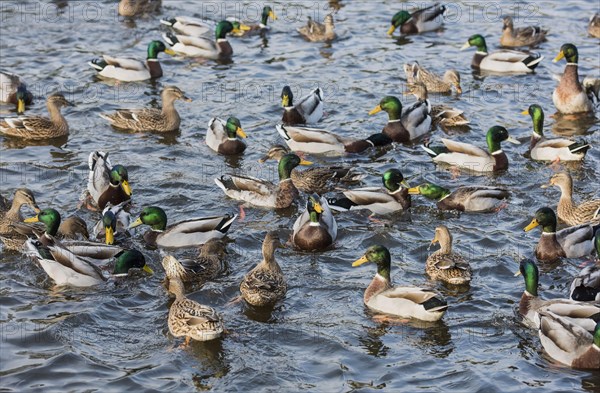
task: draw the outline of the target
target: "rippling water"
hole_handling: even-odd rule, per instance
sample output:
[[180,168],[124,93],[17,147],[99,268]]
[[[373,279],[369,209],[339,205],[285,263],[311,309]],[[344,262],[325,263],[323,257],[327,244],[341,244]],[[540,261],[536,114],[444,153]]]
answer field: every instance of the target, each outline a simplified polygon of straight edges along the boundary
[[[179,342],[169,335],[166,321],[170,299],[163,285],[159,254],[145,250],[156,275],[93,289],[56,288],[40,267],[18,254],[3,252],[0,267],[0,385],[7,391],[74,391],[159,390],[368,391],[372,390],[469,391],[599,391],[600,374],[571,370],[552,363],[542,352],[536,333],[521,326],[513,313],[523,289],[522,279],[512,277],[521,256],[530,254],[540,232],[522,233],[536,208],[557,203],[559,190],[538,188],[553,174],[553,168],[524,158],[525,146],[505,146],[511,165],[511,172],[488,176],[452,175],[436,168],[418,146],[397,146],[369,156],[340,159],[369,173],[364,185],[380,185],[379,174],[389,168],[400,168],[411,184],[427,180],[453,187],[469,183],[506,186],[514,192],[508,208],[491,215],[438,213],[430,202],[415,197],[412,209],[385,226],[369,222],[363,213],[337,215],[339,234],[335,249],[314,255],[283,248],[276,255],[290,283],[288,295],[272,312],[251,310],[241,303],[226,305],[237,293],[241,277],[260,260],[260,245],[266,229],[278,229],[285,239],[299,210],[293,208],[278,212],[251,208],[244,222],[236,222],[230,232],[228,269],[226,275],[197,289],[189,297],[217,308],[223,314],[229,334],[222,339],[178,349]],[[60,89],[78,106],[65,111],[72,131],[68,139],[50,145],[25,143],[1,137],[0,175],[3,195],[25,185],[33,190],[40,206],[54,206],[65,216],[73,213],[87,179],[87,155],[100,148],[129,168],[137,208],[154,203],[164,207],[173,223],[187,217],[236,211],[238,203],[223,196],[211,179],[232,170],[270,179],[277,177],[274,163],[261,167],[256,161],[272,143],[281,143],[273,126],[281,117],[279,93],[286,83],[300,96],[318,84],[326,90],[326,115],[320,125],[352,137],[367,136],[383,128],[385,115],[366,116],[385,94],[401,95],[405,87],[402,64],[415,59],[439,73],[453,66],[463,75],[462,97],[433,95],[430,100],[463,109],[472,122],[470,131],[452,137],[484,146],[486,129],[500,123],[524,143],[530,136],[530,119],[518,113],[537,102],[546,110],[547,133],[582,136],[594,145],[583,163],[569,166],[579,199],[598,195],[600,141],[598,119],[557,122],[548,116],[555,111],[550,97],[555,84],[551,73],[561,73],[565,63],[551,64],[562,43],[573,42],[579,47],[580,74],[600,76],[600,40],[586,36],[587,18],[599,8],[595,1],[518,3],[461,1],[449,4],[448,20],[443,31],[394,40],[385,35],[392,14],[403,7],[409,9],[424,2],[271,2],[279,18],[266,41],[259,38],[231,39],[235,60],[228,65],[159,56],[166,76],[156,82],[121,84],[99,81],[86,62],[102,53],[121,54],[143,58],[149,41],[160,37],[159,17],[186,14],[218,20],[229,15],[255,20],[264,3],[163,1],[162,13],[131,21],[116,17],[116,2],[1,2],[0,66],[23,75],[37,97],[30,113],[45,113],[43,97]],[[445,295],[451,308],[440,323],[378,323],[362,305],[362,293],[374,274],[374,266],[352,269],[350,263],[375,242],[389,246],[393,256],[392,276],[395,281],[434,288]],[[458,52],[470,34],[484,33],[491,49],[498,45],[502,14],[515,15],[515,25],[538,24],[550,28],[549,40],[538,49],[546,56],[534,75],[480,78],[468,68],[474,51]],[[159,106],[159,91],[167,84],[177,85],[196,101],[176,104],[182,116],[181,131],[174,135],[132,134],[113,131],[97,114],[123,107]],[[453,231],[457,249],[469,257],[475,274],[471,286],[461,291],[428,281],[423,269],[434,227],[441,221]],[[238,116],[249,136],[247,153],[239,159],[223,159],[204,144],[205,126],[211,117],[232,115]],[[294,32],[310,15],[321,21],[333,6],[338,12],[335,17],[339,39],[330,44],[307,43]],[[565,297],[568,283],[582,261],[565,261],[553,266],[542,266],[541,293],[546,297]],[[78,213],[91,224],[98,217],[84,210]],[[336,162],[335,158],[313,158],[319,163]],[[440,129],[431,135],[434,140],[445,135]]]

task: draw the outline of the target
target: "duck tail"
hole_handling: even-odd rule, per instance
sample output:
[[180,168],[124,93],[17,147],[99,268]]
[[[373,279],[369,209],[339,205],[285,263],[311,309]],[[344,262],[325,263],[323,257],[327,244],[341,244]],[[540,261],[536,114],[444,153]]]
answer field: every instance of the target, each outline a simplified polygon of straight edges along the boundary
[[538,65],[544,58],[544,56],[542,56],[538,53],[531,53],[529,56],[522,61],[529,69],[535,69]]
[[229,230],[232,224],[235,220],[237,217],[237,213],[232,216],[228,214],[228,215],[224,216],[223,220],[215,227],[215,230],[219,231],[224,234]]
[[591,148],[590,144],[586,142],[576,142],[568,146],[569,149],[571,153],[580,153],[584,154],[588,151],[587,150]]
[[274,127],[276,127],[276,129],[282,138],[287,141],[291,139],[286,130],[286,127],[282,124],[278,124]]
[[163,34],[163,38],[170,46],[174,46],[175,44],[179,43],[179,41],[176,36],[172,33],[170,32],[168,32]]
[[425,144],[421,145],[422,149],[426,151],[425,152],[432,157],[432,158],[437,156],[442,153],[441,148],[439,147],[431,147],[429,142]]
[[104,59],[98,58],[100,59],[94,59],[87,63],[90,65],[90,66],[98,71],[102,71],[108,64]]
[[344,197],[340,198],[329,198],[328,197],[327,202],[330,208],[333,210],[342,212],[351,210],[352,206],[353,207],[357,205],[349,199]]
[[439,296],[434,296],[429,299],[421,304],[425,309],[426,310],[432,312],[440,312],[445,311],[448,307],[448,305],[445,299],[444,299]]
[[171,18],[169,19],[160,19],[160,23],[171,27],[178,21],[174,18]]

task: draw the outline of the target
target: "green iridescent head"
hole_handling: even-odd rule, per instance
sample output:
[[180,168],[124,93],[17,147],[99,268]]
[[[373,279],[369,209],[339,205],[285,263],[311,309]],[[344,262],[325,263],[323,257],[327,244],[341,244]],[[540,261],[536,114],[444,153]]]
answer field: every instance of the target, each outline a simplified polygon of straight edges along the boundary
[[488,131],[486,135],[486,139],[488,147],[489,152],[492,153],[497,151],[501,149],[501,142],[507,141],[516,144],[520,144],[520,142],[509,135],[508,131],[504,127],[500,126],[492,126]]
[[307,210],[309,213],[310,221],[315,223],[319,222],[319,218],[323,212],[323,208],[321,204],[320,197],[316,193],[312,193],[314,194],[310,195],[307,201]]
[[282,102],[282,107],[289,107],[293,106],[293,99],[294,97],[291,88],[288,86],[284,86],[282,90],[281,96]]
[[402,105],[400,101],[397,97],[391,96],[385,96],[376,107],[369,112],[369,115],[372,115],[381,111],[385,111],[388,114],[389,120],[399,120],[401,117],[402,109]]
[[157,59],[158,55],[160,52],[164,52],[170,55],[175,55],[176,53],[171,49],[167,48],[165,44],[161,41],[156,40],[150,42],[147,49],[147,59]]
[[227,119],[225,129],[226,127],[226,131],[228,138],[235,139],[237,135],[241,138],[246,138],[247,136],[241,126],[240,120],[237,118],[232,116]]
[[538,290],[539,273],[537,265],[533,261],[529,259],[523,259],[520,263],[519,273],[523,275],[527,292],[534,296],[538,296],[537,288]]
[[387,32],[388,35],[392,35],[394,33],[395,29],[399,27],[411,18],[411,14],[408,12],[403,10],[398,12],[393,16],[391,21],[391,25]]
[[289,154],[284,155],[279,162],[278,166],[278,170],[280,181],[285,180],[290,178],[291,172],[294,168],[298,166],[303,161],[296,154],[292,153],[287,153]]
[[567,43],[562,45],[560,50],[558,54],[552,62],[557,62],[563,58],[565,58],[568,63],[572,63],[577,64],[578,62],[578,51],[575,45]]
[[470,47],[476,47],[477,51],[487,53],[487,47],[486,42],[483,36],[479,34],[476,34],[471,36],[463,46],[461,49],[462,50],[466,49]]
[[379,245],[374,245],[369,247],[364,255],[364,256],[353,262],[352,266],[354,267],[359,266],[367,262],[371,262],[377,264],[377,273],[381,276],[389,280],[390,276],[391,258],[389,250],[385,246]]
[[105,240],[106,244],[110,245],[114,244],[114,234],[116,231],[117,219],[115,215],[111,210],[107,210],[102,217],[102,221],[105,232]]
[[436,200],[440,200],[445,197],[451,193],[448,189],[442,187],[431,183],[425,183],[413,188],[409,188],[408,192],[412,195],[423,195],[429,199]]
[[226,21],[228,20],[223,20],[216,25],[215,32],[215,37],[218,41],[218,39],[225,39],[227,34],[232,33],[241,33],[242,30],[249,30],[249,27],[240,23],[236,21],[232,22]]
[[167,223],[167,216],[165,212],[162,208],[155,206],[149,206],[144,208],[143,208],[137,220],[131,224],[130,224],[129,228],[133,228],[143,224],[148,225],[154,230],[163,231],[166,229]]
[[131,189],[128,182],[128,171],[124,166],[120,165],[114,165],[111,169],[109,176],[110,182],[114,187],[120,185],[123,190],[127,195],[131,195],[132,193]]
[[542,231],[546,233],[551,233],[556,232],[557,220],[556,216],[554,212],[551,208],[547,207],[542,207],[536,211],[535,215],[529,225],[524,228],[524,231],[529,231],[534,228],[538,226],[542,226]]
[[51,208],[42,210],[35,216],[23,221],[27,223],[34,222],[42,222],[45,226],[45,233],[52,236],[56,236],[59,227],[61,222],[61,217],[58,211],[54,209]]
[[277,19],[277,17],[274,12],[270,6],[265,6],[263,9],[261,17],[261,23],[266,26],[267,24],[268,18],[271,17],[273,21]]
[[522,114],[529,114],[532,120],[533,124],[533,130],[538,136],[543,136],[543,130],[544,114],[543,110],[540,105],[534,104],[529,106],[528,111],[523,111]]
[[130,269],[134,268],[138,269],[142,269],[148,273],[153,274],[152,270],[146,263],[144,255],[140,252],[136,250],[124,250],[115,255],[116,259],[113,272],[114,275],[120,275],[127,274]]
[[599,323],[598,321],[594,330],[593,342],[596,347],[600,347],[600,320]]
[[402,186],[409,188],[408,183],[404,179],[403,175],[399,170],[395,169],[389,169],[382,175],[382,179],[384,187],[390,192],[394,192],[398,190]]

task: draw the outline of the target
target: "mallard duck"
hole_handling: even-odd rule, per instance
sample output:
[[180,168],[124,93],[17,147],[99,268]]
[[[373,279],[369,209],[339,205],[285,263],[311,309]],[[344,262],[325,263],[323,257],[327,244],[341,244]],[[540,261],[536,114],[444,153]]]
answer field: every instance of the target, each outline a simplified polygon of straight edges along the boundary
[[131,198],[132,192],[129,184],[128,171],[123,165],[112,165],[107,153],[100,151],[95,151],[90,154],[88,161],[89,171],[87,190],[94,203],[101,209],[104,209],[107,204],[117,205]]
[[364,256],[353,262],[352,267],[359,266],[367,262],[374,262],[377,266],[377,273],[364,293],[364,303],[370,309],[377,312],[388,314],[403,318],[413,318],[426,321],[436,321],[442,318],[448,307],[447,302],[437,293],[417,287],[393,287],[390,278],[391,258],[389,250],[381,245],[375,245],[368,248]]
[[561,192],[561,196],[558,203],[557,212],[560,219],[570,226],[580,225],[590,222],[600,222],[600,199],[586,201],[576,205],[572,201],[573,191],[573,182],[569,173],[565,172],[560,172],[553,175],[550,180],[549,184],[542,185],[542,188],[547,188],[553,186],[560,188]]
[[[302,192],[311,193],[323,194],[330,191],[340,183],[354,183],[359,182],[367,176],[356,172],[354,168],[340,165],[333,165],[331,166],[315,166],[302,171],[295,168],[291,171],[291,179],[297,189]],[[274,145],[259,161],[261,164],[270,159],[278,161],[285,155],[289,153],[288,149],[281,145]],[[310,163],[303,160],[301,163]]]
[[[89,235],[86,222],[81,218],[77,216],[71,216],[61,221],[57,232],[58,238],[63,239],[75,240],[80,239],[89,239]],[[106,244],[112,244],[111,242]]]
[[290,206],[298,196],[298,191],[291,180],[291,170],[303,162],[297,155],[290,153],[281,158],[278,165],[279,180],[279,184],[274,184],[268,181],[251,177],[232,175],[225,175],[215,179],[215,183],[222,189],[225,194],[234,199],[244,201],[257,206],[275,208],[286,208]]
[[266,235],[262,245],[262,250],[263,258],[261,262],[245,275],[240,285],[240,291],[243,299],[251,305],[260,307],[265,306],[271,306],[284,297],[287,291],[287,286],[285,278],[281,269],[275,258],[274,254],[277,247],[282,247],[276,232],[269,232]]
[[562,45],[560,51],[553,61],[553,63],[565,58],[567,62],[564,72],[557,87],[553,92],[553,102],[558,111],[564,114],[570,114],[588,112],[593,112],[593,105],[579,80],[578,69],[578,51],[575,45],[568,43]]
[[428,145],[422,145],[423,149],[431,156],[434,162],[438,163],[442,163],[476,172],[493,172],[507,169],[509,164],[508,159],[501,147],[501,142],[507,141],[516,144],[520,144],[519,141],[511,137],[506,129],[501,126],[493,126],[488,131],[486,137],[488,148],[487,152],[480,148],[473,145],[442,138],[444,147],[432,147]]
[[223,270],[224,258],[226,253],[225,244],[221,239],[212,238],[200,247],[198,255],[190,259],[179,261],[178,260],[172,261],[166,259],[175,258],[169,255],[165,256],[162,263],[168,277],[174,277],[178,278],[184,282],[195,282],[204,283],[217,277]]
[[313,124],[319,121],[323,115],[323,92],[321,88],[316,88],[303,97],[296,103],[294,105],[293,94],[289,86],[284,86],[281,94],[282,104],[284,111],[282,119],[283,123],[287,125],[302,124]]
[[339,136],[323,129],[310,128],[306,127],[297,127],[278,124],[276,128],[279,134],[285,141],[289,148],[294,151],[300,151],[315,154],[333,154],[356,153],[361,153],[373,147],[378,147],[388,145],[392,143],[392,139],[388,136],[382,133],[377,133],[370,136],[365,139],[352,139]]
[[538,26],[530,26],[518,28],[515,29],[513,25],[513,20],[511,16],[503,16],[503,30],[500,39],[500,44],[505,47],[517,47],[528,46],[533,47],[546,40],[547,31]]
[[0,102],[9,103],[16,105],[17,113],[20,115],[24,113],[26,105],[30,105],[33,100],[33,94],[27,90],[25,83],[20,78],[18,75],[10,73],[0,70]]
[[161,4],[161,0],[120,0],[118,10],[119,15],[123,16],[130,17],[143,14],[155,12],[160,8]]
[[107,244],[113,244],[116,236],[124,234],[128,234],[128,228],[130,224],[131,218],[128,210],[131,206],[131,201],[128,200],[114,206],[108,202],[102,212],[102,217],[95,225],[92,231],[93,235],[96,239],[100,239],[104,238]]
[[454,69],[447,70],[442,77],[439,76],[429,71],[418,64],[418,61],[413,63],[404,65],[404,69],[407,79],[407,83],[412,84],[419,82],[423,83],[426,87],[428,92],[441,93],[448,93],[452,92],[452,86],[456,89],[457,94],[462,94],[462,89],[460,83],[460,74]]
[[530,53],[508,50],[500,50],[489,53],[488,52],[485,40],[481,35],[477,34],[470,37],[460,50],[465,50],[474,45],[477,49],[472,60],[471,67],[476,70],[487,71],[498,73],[532,73],[544,57],[537,53]]
[[528,326],[534,328],[540,328],[540,320],[539,313],[548,311],[559,314],[564,317],[568,317],[587,330],[592,330],[596,322],[591,318],[597,318],[597,315],[600,311],[600,305],[589,302],[578,302],[568,299],[557,299],[545,300],[538,298],[539,271],[536,264],[531,259],[525,259],[520,262],[519,269],[514,276],[523,275],[525,284],[525,289],[519,303],[519,313],[523,318],[523,322]]
[[590,76],[586,76],[582,81],[582,85],[586,92],[586,94],[593,105],[597,105],[600,101],[600,78],[595,78]]
[[246,148],[246,144],[236,137],[244,138],[248,137],[242,128],[238,118],[232,116],[225,121],[216,117],[211,119],[209,122],[206,138],[207,145],[213,150],[224,155],[237,155],[243,153]]
[[33,193],[28,188],[20,188],[15,191],[12,202],[0,195],[0,240],[4,245],[5,249],[10,250],[17,250],[21,248],[27,237],[16,231],[12,224],[16,222],[23,222],[23,217],[20,210],[23,205],[30,206],[37,214],[40,210],[36,203]]
[[61,113],[61,108],[67,106],[74,106],[74,104],[65,99],[64,95],[58,94],[52,94],[47,99],[46,103],[50,118],[35,116],[22,116],[15,118],[5,118],[0,123],[0,133],[8,136],[31,140],[40,140],[49,139],[67,136],[69,133],[69,127],[67,122]]
[[397,28],[400,28],[400,32],[403,34],[416,34],[436,30],[442,27],[443,21],[443,14],[447,8],[443,5],[436,4],[433,5],[426,8],[420,9],[412,13],[410,13],[404,10],[399,12],[394,15],[391,21],[391,26],[386,33],[391,36]]
[[581,301],[600,301],[600,231],[597,231],[595,235],[594,242],[596,253],[596,263],[589,266],[581,270],[581,271],[573,280],[570,287],[570,293],[569,297],[574,300]]
[[293,226],[292,240],[295,246],[305,251],[317,251],[325,249],[333,244],[337,237],[337,225],[327,201],[324,197],[320,197],[316,194],[312,194],[307,201],[306,210],[298,217]]
[[441,225],[435,228],[435,234],[432,243],[440,242],[440,249],[429,256],[426,261],[426,273],[433,279],[456,285],[461,285],[468,284],[471,280],[471,270],[470,266],[463,256],[452,251],[452,236],[446,226]]
[[539,333],[540,341],[546,353],[555,360],[570,367],[578,369],[589,369],[600,370],[600,321],[596,325],[593,334],[570,320],[571,319],[561,317],[551,312],[540,313],[540,324]]
[[171,33],[167,33],[163,34],[164,40],[171,46],[172,50],[179,54],[190,56],[222,61],[231,59],[233,55],[233,49],[225,36],[229,33],[235,33],[244,30],[249,30],[249,27],[237,22],[224,21],[217,23],[215,30],[215,41],[208,38],[196,36],[179,35]]
[[[58,285],[68,285],[78,287],[87,287],[102,284],[108,279],[103,275],[101,270],[95,265],[86,259],[75,254],[58,242],[49,246],[45,246],[40,240],[32,239],[28,239],[25,244],[26,252],[39,262],[41,266],[51,279]],[[143,254],[135,250],[124,250],[114,256],[115,260],[113,274],[116,276],[125,275],[133,268],[141,269],[153,275],[152,269],[146,263]]]
[[573,258],[577,258],[593,254],[594,249],[594,244],[593,240],[595,231],[600,228],[600,224],[593,225],[589,224],[574,226],[558,231],[556,230],[557,222],[556,216],[553,210],[547,207],[544,207],[537,210],[533,219],[524,229],[526,232],[538,226],[542,226],[542,235],[535,249],[535,254],[538,260],[547,261],[553,261],[562,257]]
[[148,132],[152,131],[159,132],[170,132],[177,131],[180,126],[180,117],[174,105],[175,101],[179,99],[190,103],[192,99],[186,96],[185,93],[175,86],[166,86],[161,93],[162,105],[162,110],[153,108],[135,109],[122,109],[118,110],[113,114],[100,114],[101,117],[109,121],[112,126],[118,129],[137,132]]
[[166,25],[187,36],[193,36],[197,37],[202,36],[214,31],[216,26],[214,22],[197,18],[186,16],[177,16],[169,19],[161,19],[159,23]]
[[428,99],[428,92],[426,86],[421,82],[415,82],[417,83],[407,85],[407,90],[402,94],[407,95],[413,95],[416,97],[417,101],[409,106],[403,108],[402,112],[401,121],[405,128],[413,135],[421,135],[427,133],[431,128],[432,119],[431,114],[432,107]]
[[531,116],[533,123],[533,129],[530,146],[530,155],[532,159],[543,161],[579,161],[583,159],[587,151],[591,146],[587,143],[580,143],[564,138],[558,138],[548,139],[544,138],[543,129],[544,113],[540,105],[534,104],[529,106],[528,110],[523,111],[522,114]]
[[306,39],[312,42],[331,41],[336,38],[336,34],[334,31],[334,23],[332,14],[325,15],[324,24],[314,21],[309,15],[307,25],[297,29],[298,32]]
[[237,215],[229,215],[188,219],[171,225],[167,228],[167,216],[165,212],[162,208],[153,206],[143,208],[137,220],[130,224],[129,229],[145,224],[150,226],[151,230],[147,231],[143,236],[146,244],[152,247],[175,248],[192,247],[201,245],[213,238],[219,239],[225,236],[231,225],[237,217]]
[[470,121],[465,116],[463,111],[461,110],[444,105],[432,105],[431,108],[431,113],[430,113],[434,127],[439,125],[442,129],[446,130],[447,128],[456,127],[466,126],[470,124]]
[[270,30],[270,26],[267,25],[269,16],[273,21],[277,20],[277,16],[271,7],[267,5],[268,6],[264,6],[261,15],[261,22],[258,24],[248,24],[249,30],[240,30],[232,35],[239,36],[249,36],[258,34],[262,34],[267,31]]
[[588,28],[588,31],[589,35],[594,36],[592,37],[600,38],[600,13],[597,13],[590,17]]
[[95,59],[88,63],[93,68],[103,77],[115,79],[126,82],[141,81],[163,77],[163,72],[160,64],[158,60],[158,55],[161,51],[172,56],[177,53],[171,49],[167,48],[163,42],[154,40],[148,46],[147,58],[145,62],[136,59],[115,57],[104,55],[99,59]]
[[498,187],[474,186],[468,186],[460,187],[453,191],[431,183],[425,183],[416,187],[408,189],[408,193],[414,195],[422,195],[428,198],[437,200],[437,207],[441,210],[454,210],[470,212],[489,212],[497,209],[499,204],[510,196],[509,191]]
[[423,101],[419,100],[404,111],[398,98],[391,96],[385,96],[376,107],[368,113],[372,115],[384,110],[388,115],[388,121],[381,132],[395,142],[404,143],[417,138],[428,132],[431,124],[430,107],[428,100]]
[[339,211],[344,211],[366,209],[376,214],[385,214],[408,209],[411,205],[411,199],[408,193],[408,184],[399,170],[395,169],[388,169],[382,174],[383,189],[375,187],[367,187],[343,191],[344,198],[332,198],[328,199],[329,206],[334,210]]
[[175,337],[185,337],[185,346],[189,345],[191,339],[198,341],[210,341],[218,338],[223,334],[224,328],[222,319],[218,313],[211,307],[199,303],[186,297],[184,293],[184,286],[182,280],[175,278],[169,278],[169,291],[177,297],[171,305],[168,316],[168,324],[170,333]]

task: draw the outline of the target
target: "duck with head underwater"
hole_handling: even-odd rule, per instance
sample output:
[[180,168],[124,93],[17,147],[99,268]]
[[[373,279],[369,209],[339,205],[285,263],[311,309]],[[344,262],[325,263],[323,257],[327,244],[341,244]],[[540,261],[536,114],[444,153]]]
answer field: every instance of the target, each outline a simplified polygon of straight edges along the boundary
[[293,226],[292,240],[295,246],[305,251],[318,251],[326,249],[334,243],[337,237],[337,225],[327,201],[324,197],[320,197],[316,194],[312,194],[308,198],[305,211],[298,217]]
[[383,188],[377,187],[367,187],[343,191],[343,197],[333,198],[328,199],[329,206],[334,210],[339,211],[345,211],[366,209],[371,211],[374,214],[387,214],[408,209],[411,205],[411,198],[408,192],[409,185],[405,180],[401,172],[397,169],[388,169],[382,175]]

